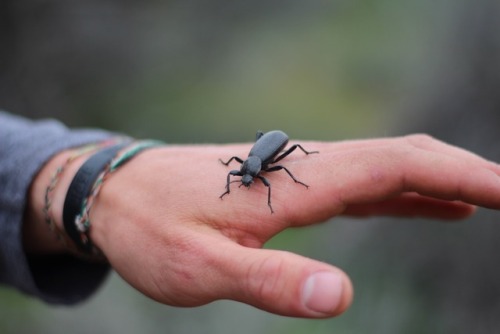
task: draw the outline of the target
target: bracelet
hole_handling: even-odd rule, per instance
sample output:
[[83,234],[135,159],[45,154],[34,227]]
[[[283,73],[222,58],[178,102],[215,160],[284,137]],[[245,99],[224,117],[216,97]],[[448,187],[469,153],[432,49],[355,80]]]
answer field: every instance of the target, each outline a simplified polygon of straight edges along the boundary
[[102,255],[102,252],[98,248],[94,246],[89,237],[90,229],[90,210],[101,189],[104,182],[109,176],[121,166],[146,149],[164,145],[164,143],[159,141],[139,141],[127,146],[127,149],[122,151],[127,145],[125,144],[115,146],[97,153],[88,160],[80,169],[75,176],[70,186],[65,202],[63,214],[64,225],[67,233],[77,246],[80,251],[87,254]]
[[79,231],[76,229],[75,220],[80,211],[83,200],[90,190],[94,181],[100,172],[121,149],[125,147],[126,143],[121,143],[104,149],[90,157],[80,168],[74,177],[68,189],[65,200],[63,210],[63,223],[66,233],[79,249],[85,253],[90,253],[92,248],[88,243],[84,244],[81,239]]
[[59,181],[65,170],[72,162],[78,158],[83,155],[97,150],[110,145],[116,142],[116,139],[112,139],[101,142],[89,144],[81,147],[73,154],[60,166],[55,170],[47,187],[45,191],[44,198],[44,204],[43,213],[45,222],[48,226],[50,230],[54,232],[58,240],[62,241],[67,246],[67,240],[64,236],[63,232],[58,228],[53,217],[51,213],[51,208],[53,200],[52,196],[55,189]]
[[149,141],[140,141],[133,144],[124,151],[115,157],[99,175],[94,183],[88,196],[84,199],[80,213],[76,218],[75,221],[76,226],[80,233],[86,234],[90,227],[90,211],[94,202],[100,191],[104,182],[109,176],[112,173],[139,153],[146,149],[164,145],[164,142],[148,140]]

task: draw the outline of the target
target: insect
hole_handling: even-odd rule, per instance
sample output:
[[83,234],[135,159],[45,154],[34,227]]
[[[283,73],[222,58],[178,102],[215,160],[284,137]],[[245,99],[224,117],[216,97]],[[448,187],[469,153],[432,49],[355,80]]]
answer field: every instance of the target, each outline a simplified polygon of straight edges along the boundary
[[[218,160],[227,167],[231,161],[235,160],[241,164],[240,170],[233,170],[229,172],[227,176],[226,191],[220,196],[221,200],[226,195],[230,193],[230,183],[241,181],[240,187],[243,185],[248,188],[254,182],[254,178],[259,178],[268,189],[268,205],[272,213],[274,213],[271,203],[271,185],[269,181],[261,175],[261,172],[271,172],[283,170],[292,178],[295,183],[298,183],[308,188],[308,185],[296,179],[290,171],[285,167],[281,165],[268,166],[281,160],[293,152],[296,148],[300,148],[307,155],[320,152],[316,151],[306,151],[301,145],[297,144],[293,145],[280,155],[288,143],[289,137],[282,131],[276,130],[265,133],[258,131],[256,137],[256,141],[254,145],[251,149],[246,160],[244,160],[236,156],[231,157],[226,163],[220,159]],[[241,176],[240,180],[230,181],[231,176]]]

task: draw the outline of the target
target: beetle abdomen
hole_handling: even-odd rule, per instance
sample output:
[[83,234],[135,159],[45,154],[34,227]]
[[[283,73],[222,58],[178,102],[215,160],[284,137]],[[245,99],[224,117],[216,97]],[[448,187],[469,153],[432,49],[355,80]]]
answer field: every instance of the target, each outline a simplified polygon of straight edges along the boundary
[[250,151],[248,156],[256,156],[260,158],[264,164],[268,163],[273,160],[273,158],[285,148],[288,142],[288,136],[282,131],[278,130],[274,130],[266,133],[259,138],[254,145]]

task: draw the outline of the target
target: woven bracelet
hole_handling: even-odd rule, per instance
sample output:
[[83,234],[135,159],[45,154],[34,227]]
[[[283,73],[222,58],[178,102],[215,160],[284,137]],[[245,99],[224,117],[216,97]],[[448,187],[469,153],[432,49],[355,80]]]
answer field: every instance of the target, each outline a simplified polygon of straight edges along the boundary
[[63,234],[57,226],[51,213],[51,209],[53,198],[52,198],[54,190],[57,186],[58,182],[68,165],[81,156],[85,154],[94,152],[98,150],[116,143],[118,139],[113,138],[105,141],[84,145],[78,148],[76,152],[69,157],[64,163],[55,170],[51,178],[50,182],[45,191],[43,212],[45,221],[50,230],[54,232],[58,240],[61,240],[65,245],[67,244],[66,239]]
[[[80,251],[87,254],[101,255],[101,252],[94,246],[89,237],[90,227],[90,210],[95,200],[98,195],[103,183],[110,174],[127,162],[139,153],[146,149],[164,145],[164,143],[159,141],[139,141],[137,142],[117,145],[109,148],[97,153],[88,160],[80,169],[75,176],[72,183],[69,188],[64,207],[63,216],[64,225],[67,233],[77,246]],[[75,183],[74,189],[81,189],[71,194],[73,183]],[[66,211],[66,202],[73,203],[68,205],[68,211]],[[68,195],[72,196],[68,201]],[[78,196],[74,195],[78,192]]]
[[83,243],[79,232],[76,227],[75,220],[80,212],[83,200],[87,197],[95,180],[99,174],[120,150],[128,144],[122,143],[104,149],[91,156],[80,168],[74,177],[68,189],[65,200],[63,210],[63,223],[66,233],[69,237],[76,245],[80,251],[88,254],[92,254],[92,247],[91,242]]
[[98,176],[95,181],[90,192],[83,202],[80,214],[76,218],[75,222],[77,228],[82,235],[82,238],[85,243],[86,235],[90,228],[90,211],[94,202],[100,191],[105,180],[121,166],[141,152],[146,149],[164,145],[164,142],[149,140],[144,141],[139,141],[132,144],[115,157]]

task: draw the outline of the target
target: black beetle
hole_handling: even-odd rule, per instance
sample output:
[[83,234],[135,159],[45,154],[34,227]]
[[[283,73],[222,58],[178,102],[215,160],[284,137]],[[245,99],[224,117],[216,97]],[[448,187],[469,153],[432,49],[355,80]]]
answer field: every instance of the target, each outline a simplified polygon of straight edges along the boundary
[[230,193],[230,183],[239,181],[230,181],[231,175],[236,176],[241,176],[240,183],[248,188],[253,182],[254,177],[260,179],[268,189],[268,205],[272,213],[274,213],[271,203],[271,185],[267,179],[260,175],[261,171],[268,172],[272,172],[280,170],[284,170],[294,181],[308,188],[308,185],[296,179],[290,171],[286,167],[279,165],[269,167],[269,165],[278,162],[293,152],[298,147],[306,154],[320,153],[317,151],[306,151],[301,145],[297,144],[292,146],[278,157],[277,155],[284,150],[288,142],[289,138],[283,131],[276,130],[265,133],[258,131],[256,137],[256,141],[249,153],[248,157],[245,161],[237,156],[233,156],[226,162],[219,159],[220,162],[227,166],[231,161],[235,160],[242,164],[240,170],[233,170],[228,173],[227,178],[226,191],[220,196],[221,200],[225,195]]

